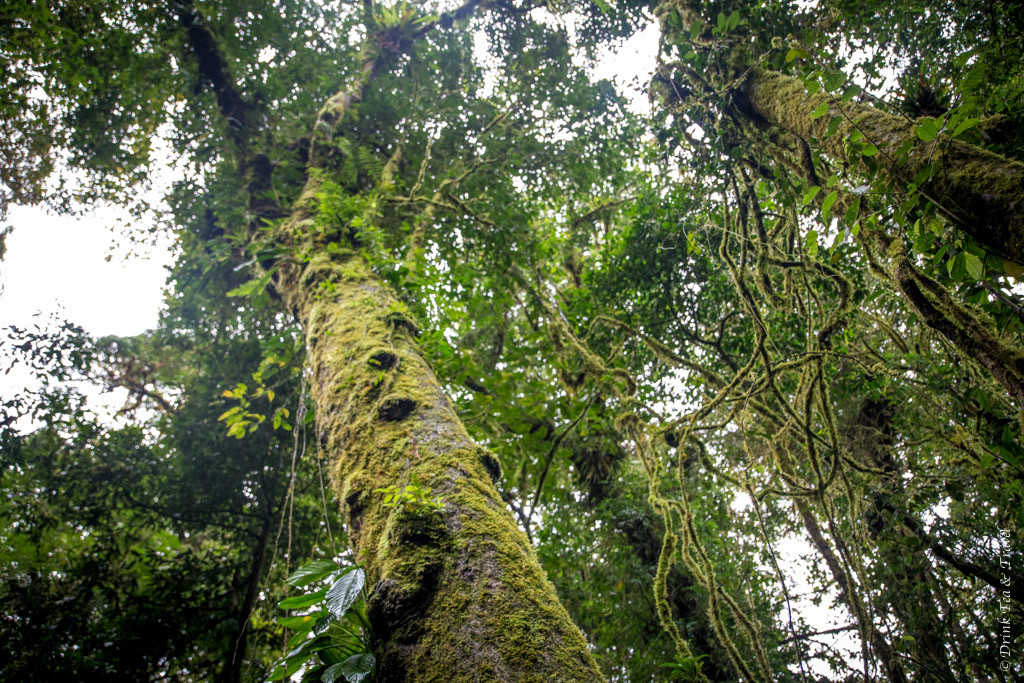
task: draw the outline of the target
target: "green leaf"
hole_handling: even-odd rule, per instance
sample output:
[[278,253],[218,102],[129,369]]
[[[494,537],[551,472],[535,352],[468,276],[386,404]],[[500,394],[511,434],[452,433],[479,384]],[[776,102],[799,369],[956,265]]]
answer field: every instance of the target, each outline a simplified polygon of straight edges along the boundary
[[340,577],[328,590],[326,594],[328,609],[339,618],[343,617],[345,613],[357,600],[365,582],[365,573],[360,567]]
[[717,28],[719,33],[725,33],[728,28],[728,17],[723,12],[719,12],[717,16]]
[[802,202],[803,202],[803,205],[809,205],[821,190],[821,186],[813,186],[804,194]]
[[325,683],[335,683],[343,673],[342,669],[343,667],[343,663],[338,663],[330,666],[324,672],[321,680]]
[[365,679],[371,672],[376,662],[375,656],[367,652],[350,657],[340,664],[340,672],[344,674],[349,683],[359,683]]
[[840,72],[834,72],[826,77],[825,84],[826,89],[830,91],[836,91],[845,83],[846,79],[845,75]]
[[956,57],[955,62],[957,68],[963,68],[967,63],[973,55],[977,54],[977,48],[975,48],[962,53]]
[[265,290],[273,275],[272,269],[260,277],[249,281],[227,292],[227,297],[250,297],[259,295]]
[[953,138],[959,137],[961,134],[974,127],[980,122],[980,118],[969,118],[958,125],[952,134]]
[[829,248],[831,253],[831,260],[834,262],[838,261],[839,255],[836,251],[837,247],[841,245],[845,240],[848,232],[845,228],[837,232]]
[[308,640],[287,655],[283,664],[276,668],[270,680],[280,680],[289,678],[297,671],[308,661],[313,657],[314,653],[309,647],[313,640]]
[[290,637],[286,643],[286,648],[294,648],[296,647],[305,641],[310,632],[311,631],[306,630],[304,631],[300,631],[295,633]]
[[287,583],[294,586],[302,586],[315,581],[322,579],[331,573],[338,570],[339,566],[334,561],[323,559],[319,559],[311,562],[298,569],[288,577]]
[[914,181],[915,185],[919,186],[931,177],[936,167],[934,164],[929,164],[921,168],[921,169],[916,175]]
[[922,119],[916,130],[918,137],[923,141],[927,142],[935,140],[939,133],[939,127],[935,119],[930,118]]
[[908,152],[914,148],[916,141],[912,138],[906,138],[895,152],[894,158],[898,160],[903,158]]
[[703,29],[703,22],[700,20],[696,20],[691,27],[690,36],[691,34],[691,40],[696,41],[700,34]]
[[966,270],[971,277],[976,280],[981,280],[984,276],[984,267],[980,258],[972,253],[964,252]]
[[313,593],[290,597],[279,602],[279,606],[284,609],[298,609],[310,606],[322,601],[328,592],[326,588],[317,591]]
[[811,119],[817,119],[826,114],[829,110],[829,105],[827,102],[823,102],[811,112]]
[[730,15],[728,19],[727,26],[727,30],[731,31],[738,27],[741,22],[740,14],[738,10],[734,10]]
[[961,82],[960,87],[962,92],[973,92],[985,81],[985,68],[983,64],[977,64],[970,69]]
[[276,620],[279,625],[287,629],[301,631],[308,631],[313,627],[317,620],[316,616],[308,615],[303,616],[287,617]]
[[844,103],[848,102],[853,99],[856,95],[860,94],[864,90],[861,86],[854,84],[850,84],[844,91],[842,95],[842,100]]
[[832,190],[826,197],[822,204],[822,215],[826,224],[830,223],[828,217],[831,208],[837,199],[837,190]]
[[963,251],[947,262],[947,271],[950,277],[959,280],[966,271]]
[[861,150],[861,154],[865,156],[871,157],[876,155],[879,151],[877,147],[871,143],[867,143]]
[[810,57],[809,53],[801,49],[797,48],[790,48],[787,52],[785,58],[786,63],[790,63],[797,59],[806,59]]
[[1003,258],[1003,264],[1002,264],[1004,272],[1015,279],[1021,279],[1024,275],[1024,267],[1012,261]]
[[805,245],[806,252],[812,257],[816,256],[819,250],[818,239],[818,232],[815,230],[809,230],[806,236]]
[[312,628],[313,633],[316,635],[320,635],[328,629],[331,623],[335,620],[335,616],[332,614],[327,614],[316,621]]
[[836,134],[840,125],[842,121],[842,117],[837,115],[831,117],[827,128],[825,132],[823,137],[827,138],[831,137]]
[[844,219],[845,224],[848,226],[852,225],[857,219],[859,217],[861,197],[858,195],[848,208],[845,214]]

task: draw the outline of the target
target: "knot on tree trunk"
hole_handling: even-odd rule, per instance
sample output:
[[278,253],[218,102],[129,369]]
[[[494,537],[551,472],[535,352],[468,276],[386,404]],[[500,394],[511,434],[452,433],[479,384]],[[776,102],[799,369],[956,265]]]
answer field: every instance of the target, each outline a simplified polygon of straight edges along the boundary
[[389,519],[380,550],[383,578],[377,582],[368,601],[368,614],[377,637],[393,637],[399,641],[415,641],[421,630],[419,615],[428,607],[437,589],[444,565],[445,547],[448,543],[449,535],[443,514],[436,510],[407,505],[396,510]]
[[385,399],[378,410],[378,415],[383,421],[390,422],[397,422],[406,418],[416,407],[416,402],[412,399],[405,397],[391,397]]

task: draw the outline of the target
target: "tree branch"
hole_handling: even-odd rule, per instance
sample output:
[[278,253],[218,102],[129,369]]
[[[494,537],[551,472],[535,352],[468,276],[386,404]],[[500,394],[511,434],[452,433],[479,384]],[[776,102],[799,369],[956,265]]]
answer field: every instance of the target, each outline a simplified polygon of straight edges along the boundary
[[197,59],[198,72],[201,78],[209,83],[215,95],[220,113],[228,126],[228,136],[241,156],[245,157],[246,142],[245,135],[252,106],[239,92],[227,62],[220,49],[217,38],[200,13],[192,4],[191,0],[184,0],[171,3],[176,6],[180,24],[185,29],[188,40],[188,47]]

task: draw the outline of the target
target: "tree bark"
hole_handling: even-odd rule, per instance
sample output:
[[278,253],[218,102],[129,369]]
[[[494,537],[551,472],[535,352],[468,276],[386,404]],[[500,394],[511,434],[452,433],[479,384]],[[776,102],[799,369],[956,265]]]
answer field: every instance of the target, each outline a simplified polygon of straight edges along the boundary
[[247,634],[253,610],[257,602],[272,522],[271,516],[265,516],[261,527],[256,546],[252,553],[250,570],[245,580],[245,595],[236,617],[238,624],[229,645],[230,658],[225,661],[224,668],[218,675],[217,680],[224,683],[239,683],[248,648]]
[[[333,482],[342,504],[351,544],[373,587],[368,603],[381,681],[598,681],[602,678],[584,639],[559,602],[528,541],[505,508],[493,482],[501,471],[495,456],[472,442],[417,345],[415,325],[398,299],[351,244],[327,246],[313,239],[319,184],[314,177],[277,235],[310,260],[282,264],[276,287],[305,330],[318,436],[331,460]],[[413,486],[415,500],[385,508],[383,488]],[[437,497],[445,507],[439,511],[428,502]]]
[[[835,158],[845,158],[845,139],[852,131],[859,130],[879,151],[876,158],[890,180],[908,183],[929,163],[937,167],[929,179],[920,190],[935,202],[939,209],[965,233],[996,255],[1019,264],[1024,263],[1024,164],[964,142],[953,140],[939,144],[920,140],[916,132],[917,124],[869,105],[856,102],[841,103],[829,95],[808,93],[803,82],[799,79],[761,68],[752,68],[746,80],[744,93],[752,111],[747,114],[784,129],[806,140],[816,138],[824,151]],[[842,116],[838,131],[828,138],[825,134],[832,116]],[[813,119],[810,114],[823,104],[829,105],[829,114]],[[907,140],[913,145],[901,159],[896,153]]]

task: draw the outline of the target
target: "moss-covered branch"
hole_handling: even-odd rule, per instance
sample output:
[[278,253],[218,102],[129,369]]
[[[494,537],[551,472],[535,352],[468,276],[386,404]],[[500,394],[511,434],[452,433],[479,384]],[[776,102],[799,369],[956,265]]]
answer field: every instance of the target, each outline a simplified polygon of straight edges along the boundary
[[[753,68],[745,82],[745,99],[752,108],[750,114],[793,133],[804,140],[817,139],[825,152],[837,158],[845,158],[844,144],[848,135],[856,130],[879,149],[877,156],[883,170],[891,179],[910,183],[927,164],[934,164],[936,169],[922,189],[946,216],[964,232],[998,256],[1019,263],[1024,262],[1024,165],[965,142],[949,140],[941,144],[920,140],[915,123],[866,104],[854,102],[841,103],[827,94],[810,94],[800,79],[761,68]],[[830,136],[825,135],[832,115],[842,117],[837,132]],[[811,113],[823,104],[829,106],[829,115],[812,118]],[[901,155],[899,150],[909,141],[910,149]]]

